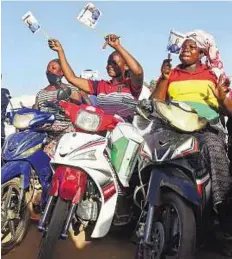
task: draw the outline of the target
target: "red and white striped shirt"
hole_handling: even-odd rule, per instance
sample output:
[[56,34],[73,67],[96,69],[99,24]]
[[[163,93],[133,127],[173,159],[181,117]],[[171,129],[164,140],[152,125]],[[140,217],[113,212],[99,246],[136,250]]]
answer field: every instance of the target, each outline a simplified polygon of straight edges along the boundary
[[103,109],[106,113],[114,115],[116,114],[123,117],[126,121],[128,117],[134,116],[134,112],[135,110],[134,106],[129,105],[122,102],[122,98],[135,99],[137,100],[140,94],[142,89],[142,85],[140,86],[133,86],[131,80],[132,79],[125,79],[117,84],[112,84],[112,81],[107,81],[103,80],[97,81],[89,80],[90,94],[97,95],[98,106]]

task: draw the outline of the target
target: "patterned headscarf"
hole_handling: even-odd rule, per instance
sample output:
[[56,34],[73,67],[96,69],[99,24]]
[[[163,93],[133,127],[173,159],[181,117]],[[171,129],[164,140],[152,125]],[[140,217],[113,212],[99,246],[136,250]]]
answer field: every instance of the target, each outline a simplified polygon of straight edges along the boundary
[[194,31],[186,33],[186,39],[190,39],[195,41],[198,47],[203,50],[207,59],[207,63],[209,67],[210,67],[217,77],[218,79],[222,74],[223,78],[223,81],[225,81],[227,77],[224,71],[224,68],[223,63],[221,59],[220,54],[213,36],[208,33],[201,30],[194,30]]

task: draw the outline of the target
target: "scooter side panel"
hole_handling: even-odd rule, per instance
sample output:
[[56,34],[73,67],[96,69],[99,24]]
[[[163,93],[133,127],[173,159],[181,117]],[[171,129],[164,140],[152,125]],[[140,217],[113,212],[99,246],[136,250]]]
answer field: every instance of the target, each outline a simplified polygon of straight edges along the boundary
[[27,159],[34,169],[38,175],[42,186],[43,188],[47,188],[47,185],[49,181],[50,183],[49,179],[52,175],[52,171],[50,165],[50,159],[46,153],[41,149],[40,149],[29,157]]
[[2,184],[16,177],[20,177],[20,175],[24,174],[24,188],[26,188],[29,186],[30,182],[30,177],[31,165],[26,161],[10,161],[3,165],[2,169],[1,170],[1,184]]
[[97,221],[94,229],[91,236],[93,238],[100,238],[105,236],[108,232],[111,226],[113,218],[115,213],[115,209],[117,200],[117,194],[114,194],[107,202],[103,204]]

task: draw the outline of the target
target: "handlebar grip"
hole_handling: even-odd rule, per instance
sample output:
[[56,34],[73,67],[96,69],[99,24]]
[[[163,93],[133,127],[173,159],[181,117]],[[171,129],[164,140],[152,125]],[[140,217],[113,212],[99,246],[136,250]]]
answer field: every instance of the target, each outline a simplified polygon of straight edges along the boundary
[[127,98],[123,97],[125,98],[122,98],[122,102],[126,104],[130,104],[135,106],[139,104],[139,101],[137,100]]

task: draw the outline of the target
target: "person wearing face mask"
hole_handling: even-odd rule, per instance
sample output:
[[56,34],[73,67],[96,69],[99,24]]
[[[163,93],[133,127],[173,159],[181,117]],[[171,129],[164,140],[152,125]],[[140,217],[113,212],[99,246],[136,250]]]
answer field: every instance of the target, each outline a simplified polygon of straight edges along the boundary
[[[36,96],[36,100],[34,106],[33,104],[33,108],[36,108],[46,112],[56,113],[55,109],[48,106],[47,106],[46,102],[49,101],[56,101],[57,99],[57,91],[62,87],[71,87],[72,91],[72,95],[71,96],[70,101],[74,103],[79,104],[83,103],[90,104],[90,101],[87,95],[82,91],[78,91],[78,89],[70,85],[66,84],[62,82],[63,75],[63,71],[62,71],[59,59],[53,59],[48,63],[47,67],[46,74],[49,84],[48,86],[38,92]],[[70,121],[70,120],[63,115],[59,114],[56,115],[56,120],[55,125],[58,131],[58,128],[62,129],[61,130],[69,127],[71,122]]]
[[62,82],[63,74],[60,63],[59,59],[53,59],[48,63],[47,67],[46,74],[49,84],[48,86],[41,90],[37,93],[35,103],[32,108],[38,109],[45,112],[56,113],[56,119],[52,126],[49,127],[49,131],[52,131],[52,134],[50,134],[50,140],[51,140],[47,146],[45,151],[48,155],[52,156],[53,148],[55,144],[57,137],[62,133],[66,133],[75,130],[69,118],[65,117],[65,114],[57,113],[56,109],[51,107],[46,104],[48,102],[53,102],[57,100],[57,91],[62,87],[70,87],[72,91],[72,95],[71,96],[70,101],[77,104],[85,103],[86,104],[91,104],[91,103],[87,95],[83,91],[79,91],[77,88]]

